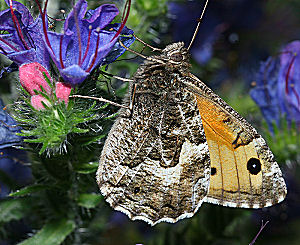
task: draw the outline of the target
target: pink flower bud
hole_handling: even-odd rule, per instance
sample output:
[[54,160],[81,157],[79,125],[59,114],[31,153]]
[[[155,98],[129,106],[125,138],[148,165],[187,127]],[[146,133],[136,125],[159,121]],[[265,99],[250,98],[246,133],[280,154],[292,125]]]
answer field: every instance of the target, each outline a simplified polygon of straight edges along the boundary
[[71,90],[71,86],[65,83],[59,82],[57,83],[56,84],[56,90],[55,92],[57,97],[60,102],[63,101],[64,101],[67,106],[68,102],[68,101]]
[[34,108],[38,110],[44,110],[45,108],[43,104],[42,105],[42,100],[47,106],[51,106],[50,102],[45,98],[41,95],[33,95],[31,98],[31,103]]
[[40,91],[41,91],[40,86],[42,86],[49,95],[51,91],[51,89],[46,80],[43,73],[45,73],[50,80],[50,76],[47,70],[40,64],[36,62],[33,63],[25,64],[19,67],[19,74],[20,82],[24,89],[28,91],[30,95],[34,95],[34,89]]

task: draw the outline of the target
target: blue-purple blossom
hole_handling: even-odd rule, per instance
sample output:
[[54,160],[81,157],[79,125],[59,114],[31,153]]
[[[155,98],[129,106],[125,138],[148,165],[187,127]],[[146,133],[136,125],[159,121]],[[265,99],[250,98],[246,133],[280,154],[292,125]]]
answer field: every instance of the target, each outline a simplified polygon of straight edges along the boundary
[[300,125],[300,41],[293,41],[280,50],[278,57],[269,57],[267,61],[263,62],[257,75],[256,84],[255,88],[250,91],[250,95],[260,108],[268,124],[272,128],[272,123],[274,122],[279,125],[281,117],[284,115],[290,124],[294,120],[299,127]]
[[37,62],[48,68],[49,68],[49,55],[46,49],[43,39],[42,19],[39,17],[34,20],[28,9],[24,5],[20,3],[15,1],[11,1],[12,5],[10,6],[10,0],[5,0],[7,4],[10,8],[0,12],[0,29],[6,33],[0,35],[0,52],[19,65],[24,63]]
[[126,28],[120,33],[114,27],[109,25],[115,17],[119,14],[119,12],[115,5],[109,4],[102,5],[96,9],[86,12],[87,8],[87,2],[84,0],[79,0],[69,14],[64,24],[63,33],[57,33],[48,31],[45,36],[45,43],[47,44],[47,48],[52,58],[60,72],[60,74],[65,81],[73,86],[84,81],[93,69],[100,65],[109,63],[105,58],[113,48],[119,49],[115,58],[122,54],[125,50],[114,47],[119,36],[121,34],[132,34],[130,30]]
[[257,76],[255,83],[256,83],[255,88],[250,91],[250,94],[252,98],[259,106],[263,115],[265,118],[269,126],[272,127],[272,123],[273,121],[278,124],[280,119],[280,115],[278,95],[278,88],[277,90],[278,80],[279,60],[272,57],[269,57],[266,61],[261,63],[259,71],[256,76]]
[[292,120],[296,121],[297,125],[300,125],[300,41],[295,41],[290,43],[281,50],[280,61],[280,67],[278,75],[278,89],[279,91],[278,96],[279,104],[281,112],[285,114],[288,121],[292,121]]
[[21,144],[22,140],[22,136],[17,136],[16,133],[20,132],[21,127],[18,127],[16,121],[4,110],[4,106],[2,101],[0,98],[0,149],[2,149],[16,145],[17,145]]
[[[21,187],[29,184],[32,180],[32,176],[30,167],[22,164],[27,161],[27,157],[26,152],[21,150],[12,148],[13,147],[9,147],[1,150],[0,163],[0,170],[2,173],[2,177],[4,173],[9,179],[11,179],[13,184],[12,186],[8,185],[8,182],[5,184],[0,181],[0,189],[1,187],[0,195],[0,199],[6,197],[11,191],[12,187]],[[1,181],[5,179],[1,178]]]
[[[109,64],[113,62],[127,50],[118,42],[115,42],[114,46],[113,47],[109,53],[107,54],[105,58],[103,58],[100,64],[101,66]],[[133,35],[134,31],[130,29],[125,26],[122,30],[118,39],[124,44],[124,46],[128,47],[135,41],[135,37]],[[119,23],[114,23],[116,24],[111,24],[107,26],[107,29],[112,29],[115,31],[119,30],[120,27],[121,29],[121,24]]]

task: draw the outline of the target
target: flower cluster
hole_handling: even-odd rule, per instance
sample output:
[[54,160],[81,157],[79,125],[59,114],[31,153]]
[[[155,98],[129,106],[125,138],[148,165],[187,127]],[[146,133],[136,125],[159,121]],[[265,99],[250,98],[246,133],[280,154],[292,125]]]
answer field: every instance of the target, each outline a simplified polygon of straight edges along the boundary
[[[128,48],[134,41],[133,31],[125,26],[129,13],[129,7],[123,17],[122,23],[111,23],[120,12],[114,4],[104,4],[93,10],[87,10],[88,5],[86,0],[78,0],[71,12],[67,15],[61,33],[48,30],[47,9],[48,0],[44,1],[44,7],[40,6],[40,1],[34,0],[39,10],[39,16],[35,19],[24,5],[19,2],[11,0],[5,0],[8,9],[0,12],[0,52],[13,61],[13,65],[5,71],[13,70],[17,67],[19,71],[19,79],[24,95],[22,99],[25,103],[19,103],[15,107],[15,116],[24,129],[18,134],[25,137],[24,142],[41,143],[40,154],[47,149],[48,153],[60,151],[66,146],[67,135],[90,132],[85,127],[81,128],[81,124],[94,120],[96,115],[94,105],[77,106],[74,100],[70,101],[71,90],[78,91],[78,86],[87,79],[91,72],[101,66],[110,64],[125,52],[125,48],[119,44],[119,39]],[[87,81],[88,85],[93,81]]]
[[117,41],[117,37],[121,34],[132,34],[131,30],[125,29],[125,33],[121,31],[117,31],[113,28],[109,28],[109,25],[112,21],[119,13],[118,9],[113,5],[109,4],[105,4],[92,11],[86,12],[87,6],[87,2],[83,0],[79,0],[68,16],[64,24],[63,33],[58,33],[47,31],[45,37],[45,41],[47,49],[60,72],[61,75],[65,81],[73,85],[81,83],[89,74],[93,69],[102,63]]
[[269,57],[267,61],[263,62],[257,75],[256,86],[251,90],[250,95],[260,108],[270,128],[272,128],[272,123],[275,122],[279,127],[280,118],[284,115],[290,125],[293,121],[300,127],[300,41],[293,41],[281,49],[278,57]]

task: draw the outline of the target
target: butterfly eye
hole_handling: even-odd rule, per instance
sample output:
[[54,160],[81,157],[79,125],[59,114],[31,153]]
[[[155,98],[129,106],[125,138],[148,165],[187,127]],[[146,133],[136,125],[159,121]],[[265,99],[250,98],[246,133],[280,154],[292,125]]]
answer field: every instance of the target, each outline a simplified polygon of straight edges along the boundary
[[179,62],[183,60],[183,58],[182,54],[178,53],[173,53],[175,54],[172,54],[170,58],[174,61],[177,62]]

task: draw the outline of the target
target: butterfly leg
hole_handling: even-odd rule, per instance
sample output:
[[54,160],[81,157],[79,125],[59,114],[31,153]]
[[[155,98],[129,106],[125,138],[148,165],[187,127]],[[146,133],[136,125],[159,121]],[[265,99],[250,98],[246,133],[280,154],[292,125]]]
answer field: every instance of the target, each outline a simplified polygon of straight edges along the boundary
[[134,101],[135,99],[136,92],[137,86],[137,84],[134,84],[133,87],[132,92],[131,99],[130,103],[129,108],[131,112],[132,115]]

